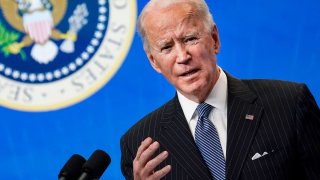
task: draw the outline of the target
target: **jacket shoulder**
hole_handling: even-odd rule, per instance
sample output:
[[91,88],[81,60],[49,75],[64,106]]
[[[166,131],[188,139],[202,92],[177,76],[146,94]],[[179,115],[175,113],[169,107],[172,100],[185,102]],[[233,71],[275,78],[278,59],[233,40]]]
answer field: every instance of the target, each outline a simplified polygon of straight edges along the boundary
[[288,81],[278,80],[277,80],[257,79],[252,79],[254,80],[241,80],[246,84],[247,84],[249,88],[259,95],[266,94],[266,95],[278,93],[280,96],[280,94],[284,94],[287,96],[295,96],[300,93],[301,93],[305,90],[302,89],[307,89],[306,85],[304,83],[300,83]]
[[293,108],[307,97],[312,101],[315,102],[314,98],[308,88],[304,83],[300,83],[288,81],[276,80],[254,79],[256,80],[242,80],[259,98],[258,102],[260,102],[265,107],[276,108],[274,107],[282,108],[287,106],[289,108]]
[[247,85],[251,87],[251,86],[255,86],[263,88],[269,88],[267,87],[274,88],[284,88],[295,89],[300,87],[301,89],[301,86],[305,86],[305,84],[303,83],[294,82],[290,81],[279,80],[265,79],[243,79],[242,81],[247,84]]

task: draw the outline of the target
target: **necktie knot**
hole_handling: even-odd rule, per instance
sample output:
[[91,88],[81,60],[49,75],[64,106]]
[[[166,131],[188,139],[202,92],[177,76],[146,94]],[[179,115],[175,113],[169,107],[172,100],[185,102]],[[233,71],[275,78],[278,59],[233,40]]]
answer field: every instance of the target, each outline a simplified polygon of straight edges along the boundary
[[213,107],[210,105],[206,103],[202,103],[198,105],[196,110],[198,114],[199,118],[208,118],[209,114]]

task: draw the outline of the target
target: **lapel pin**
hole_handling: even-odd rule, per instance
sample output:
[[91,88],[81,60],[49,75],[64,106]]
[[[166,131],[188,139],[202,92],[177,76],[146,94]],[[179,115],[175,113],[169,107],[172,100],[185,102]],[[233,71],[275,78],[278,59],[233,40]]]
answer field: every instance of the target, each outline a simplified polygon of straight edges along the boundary
[[252,121],[254,118],[254,116],[252,115],[246,114],[245,119],[250,120]]

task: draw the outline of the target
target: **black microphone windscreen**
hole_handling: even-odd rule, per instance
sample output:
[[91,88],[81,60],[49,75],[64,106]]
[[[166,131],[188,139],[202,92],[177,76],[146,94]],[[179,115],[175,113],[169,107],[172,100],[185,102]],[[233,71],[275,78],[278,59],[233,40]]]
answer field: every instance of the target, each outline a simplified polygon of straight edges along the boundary
[[90,157],[87,162],[83,165],[83,171],[89,174],[94,179],[99,179],[102,175],[105,170],[109,165],[111,161],[111,159],[109,155],[103,151],[101,150],[96,150]]
[[59,175],[58,176],[59,180],[60,178],[71,179],[77,179],[80,175],[82,171],[82,167],[83,165],[86,161],[83,157],[77,154],[75,154],[71,156],[69,160],[68,160],[60,171]]

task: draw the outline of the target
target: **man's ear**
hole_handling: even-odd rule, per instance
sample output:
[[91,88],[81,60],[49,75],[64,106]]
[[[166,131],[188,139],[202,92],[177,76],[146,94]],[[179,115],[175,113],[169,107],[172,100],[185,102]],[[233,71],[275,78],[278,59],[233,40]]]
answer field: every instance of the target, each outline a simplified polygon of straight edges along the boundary
[[213,47],[214,45],[213,49],[214,47],[214,51],[217,55],[220,51],[220,43],[218,31],[216,24],[215,26],[214,24],[211,35],[213,39],[214,42]]
[[158,72],[158,73],[162,73],[160,68],[156,60],[155,60],[153,56],[150,52],[146,52],[148,59],[150,63],[154,70]]

